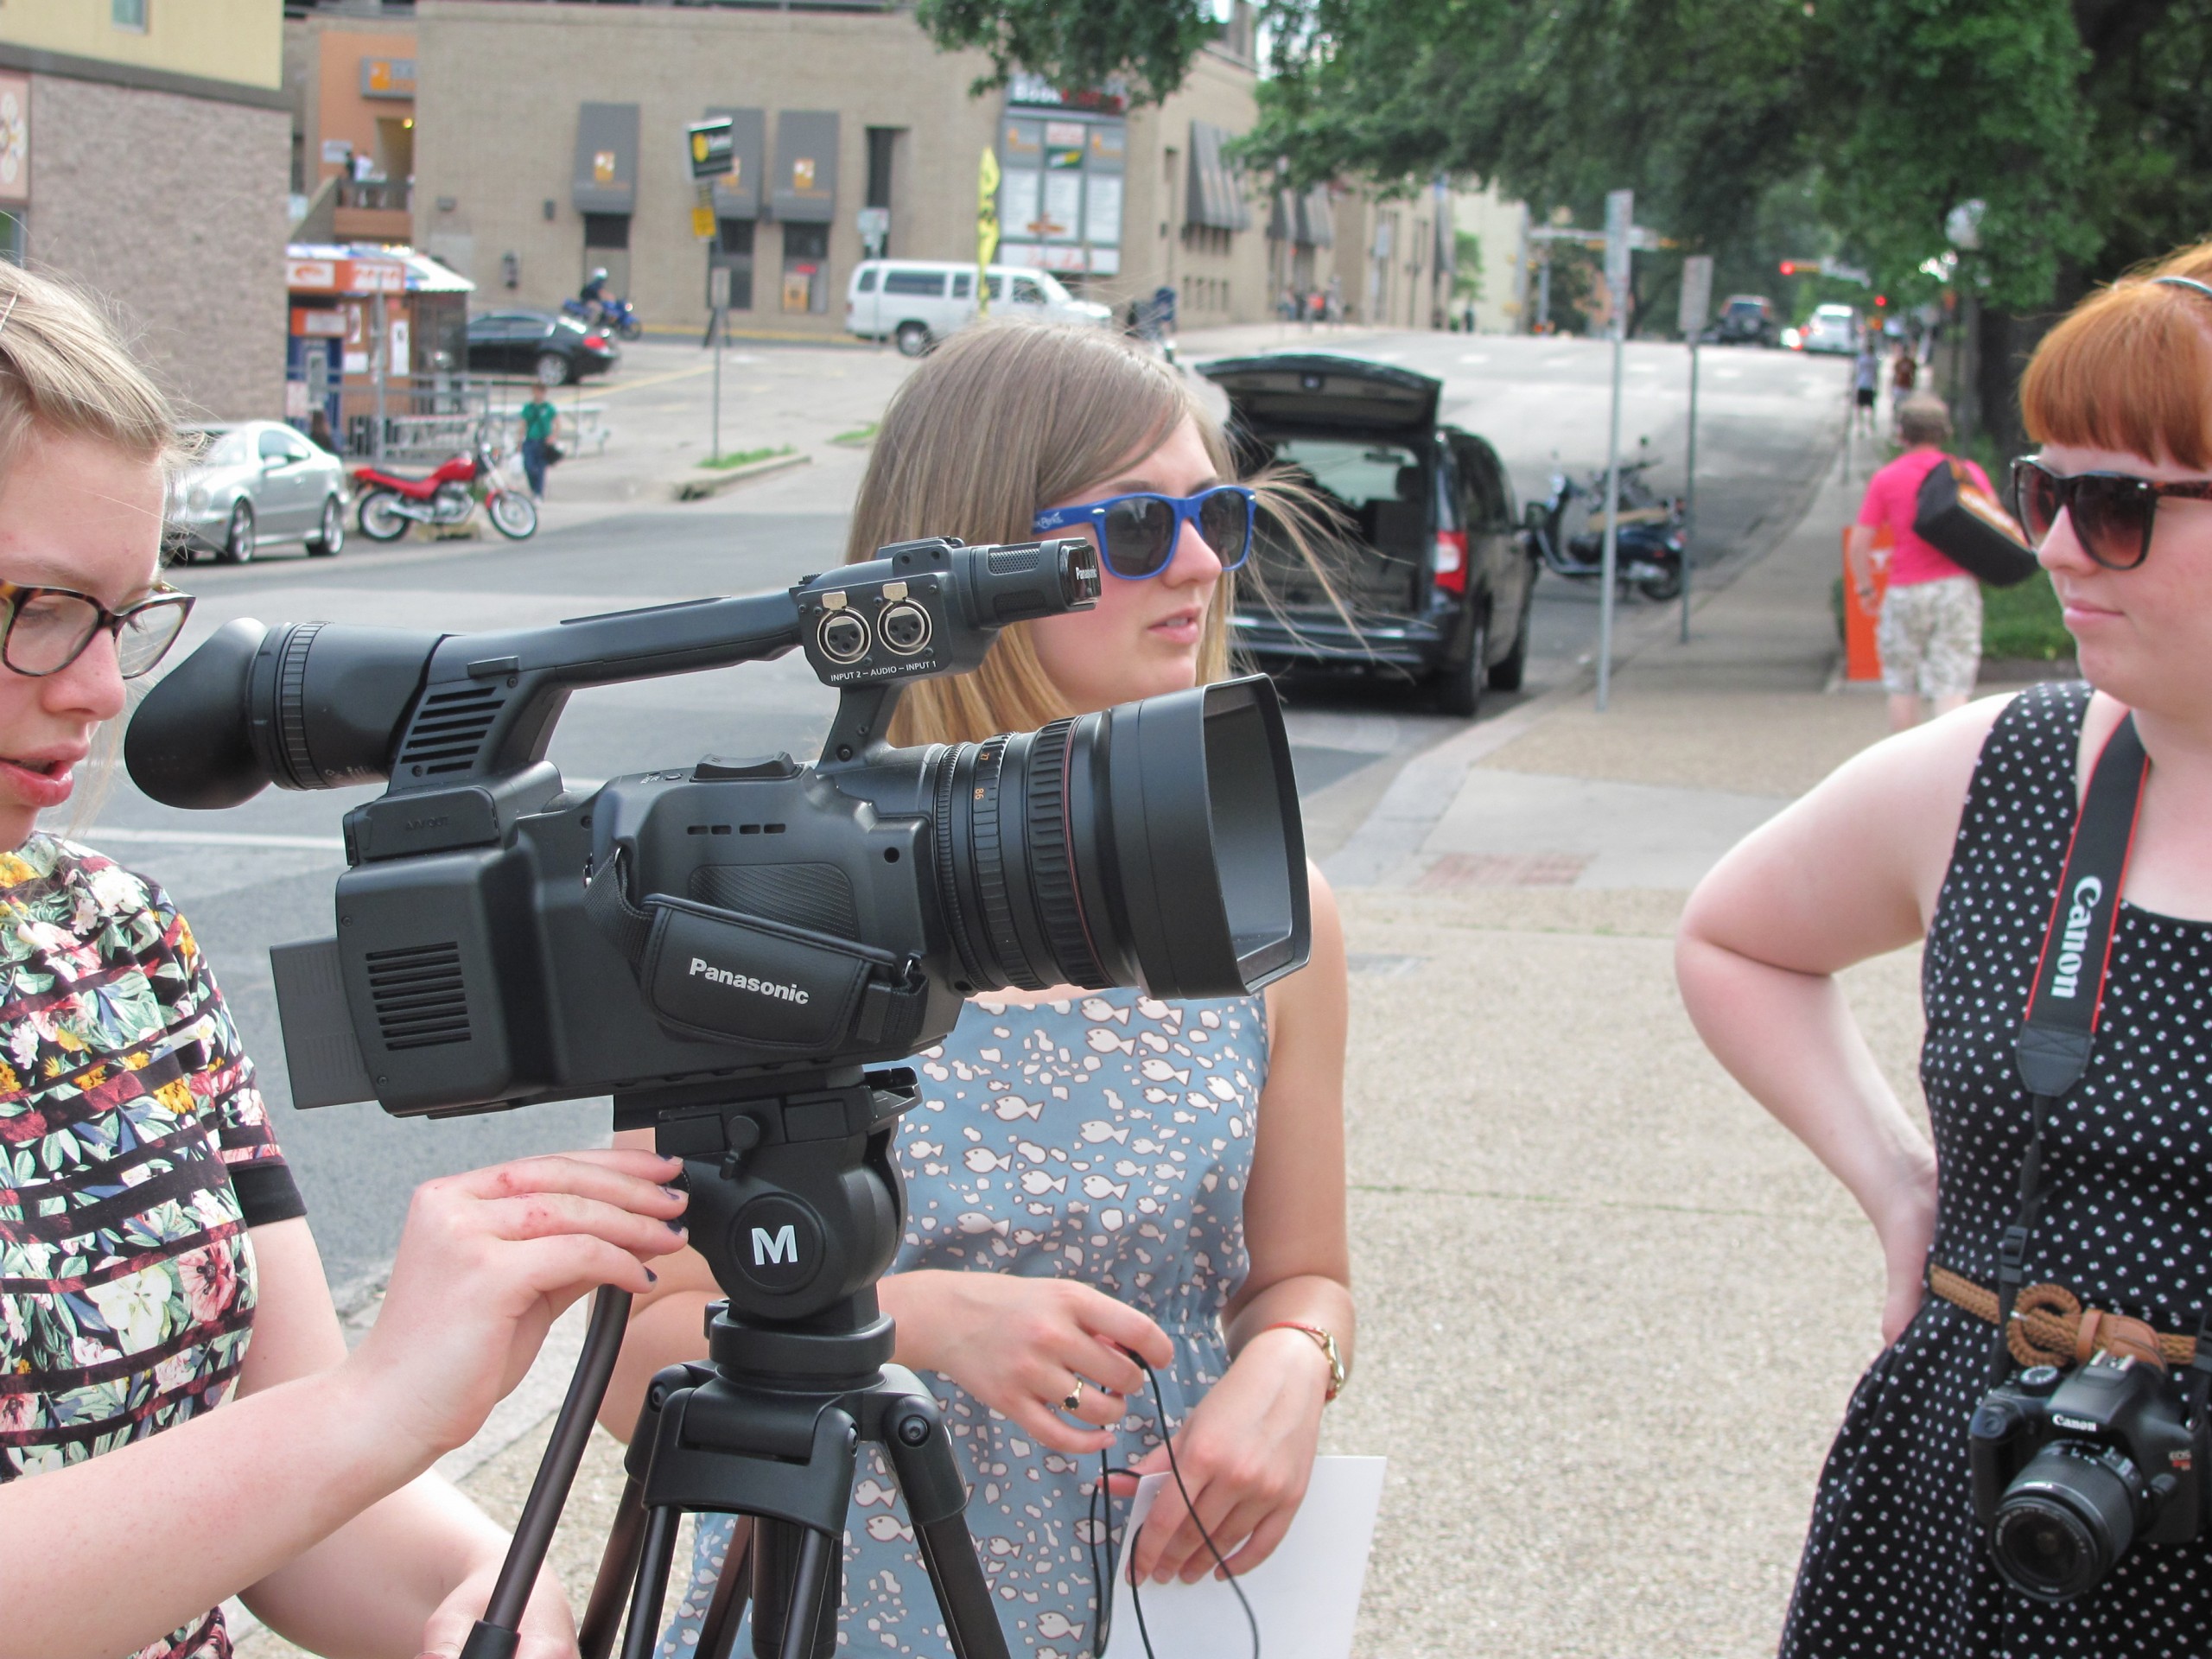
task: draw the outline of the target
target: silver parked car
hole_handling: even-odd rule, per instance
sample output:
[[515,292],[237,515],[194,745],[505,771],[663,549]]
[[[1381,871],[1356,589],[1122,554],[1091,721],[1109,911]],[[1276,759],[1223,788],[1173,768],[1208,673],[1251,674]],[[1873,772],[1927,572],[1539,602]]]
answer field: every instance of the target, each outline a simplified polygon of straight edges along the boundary
[[348,496],[346,471],[340,459],[310,442],[294,428],[278,422],[254,421],[192,429],[184,435],[199,442],[198,454],[172,486],[168,510],[173,540],[185,562],[211,552],[222,563],[250,562],[263,546],[298,542],[310,556],[334,556],[342,550]]

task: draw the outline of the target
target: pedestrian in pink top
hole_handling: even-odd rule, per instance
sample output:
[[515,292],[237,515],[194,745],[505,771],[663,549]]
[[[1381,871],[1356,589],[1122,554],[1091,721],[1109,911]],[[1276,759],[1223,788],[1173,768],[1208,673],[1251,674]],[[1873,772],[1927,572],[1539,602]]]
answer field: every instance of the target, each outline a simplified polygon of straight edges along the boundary
[[[1892,534],[1888,585],[1876,631],[1892,731],[1902,731],[1919,723],[1924,699],[1937,716],[1964,705],[1973,693],[1980,655],[1981,602],[1979,582],[1913,531],[1919,490],[1931,470],[1949,460],[1941,445],[1952,435],[1949,414],[1941,400],[1921,396],[1906,401],[1898,414],[1898,430],[1907,450],[1872,475],[1847,543],[1847,565],[1863,604],[1873,601],[1871,556],[1878,527],[1888,525]],[[1996,499],[1982,468],[1965,460],[1966,480]]]

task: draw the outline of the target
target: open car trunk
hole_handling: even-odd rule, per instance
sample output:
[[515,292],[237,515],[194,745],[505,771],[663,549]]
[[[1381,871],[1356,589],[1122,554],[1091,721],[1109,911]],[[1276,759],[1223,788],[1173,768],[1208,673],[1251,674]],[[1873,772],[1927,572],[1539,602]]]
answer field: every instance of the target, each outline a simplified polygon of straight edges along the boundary
[[1206,365],[1201,371],[1228,391],[1240,467],[1280,467],[1319,494],[1341,530],[1325,568],[1326,582],[1263,520],[1252,562],[1257,588],[1251,608],[1333,611],[1329,588],[1357,620],[1404,618],[1420,607],[1426,555],[1437,522],[1434,426],[1441,386],[1433,378],[1384,365],[1322,353],[1295,353],[1232,359]]

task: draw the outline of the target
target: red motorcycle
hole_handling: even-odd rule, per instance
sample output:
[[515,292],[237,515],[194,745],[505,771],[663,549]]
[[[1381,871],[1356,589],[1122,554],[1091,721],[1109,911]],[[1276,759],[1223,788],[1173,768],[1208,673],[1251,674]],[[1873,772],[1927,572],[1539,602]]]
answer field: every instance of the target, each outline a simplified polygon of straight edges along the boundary
[[535,502],[526,491],[510,488],[500,481],[488,446],[480,442],[471,454],[456,456],[426,476],[412,477],[367,467],[355,468],[352,476],[359,497],[357,522],[363,535],[376,542],[391,542],[404,534],[410,523],[454,526],[467,522],[481,500],[495,529],[512,540],[527,538],[538,528]]

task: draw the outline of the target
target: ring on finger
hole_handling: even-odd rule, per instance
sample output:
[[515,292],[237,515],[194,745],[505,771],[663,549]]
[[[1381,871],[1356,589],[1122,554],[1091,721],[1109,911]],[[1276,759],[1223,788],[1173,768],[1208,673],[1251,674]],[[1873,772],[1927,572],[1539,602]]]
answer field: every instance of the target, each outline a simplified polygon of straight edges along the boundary
[[1062,1408],[1071,1414],[1079,1409],[1085,1384],[1084,1379],[1077,1376],[1069,1394],[1064,1397],[1060,1402]]

